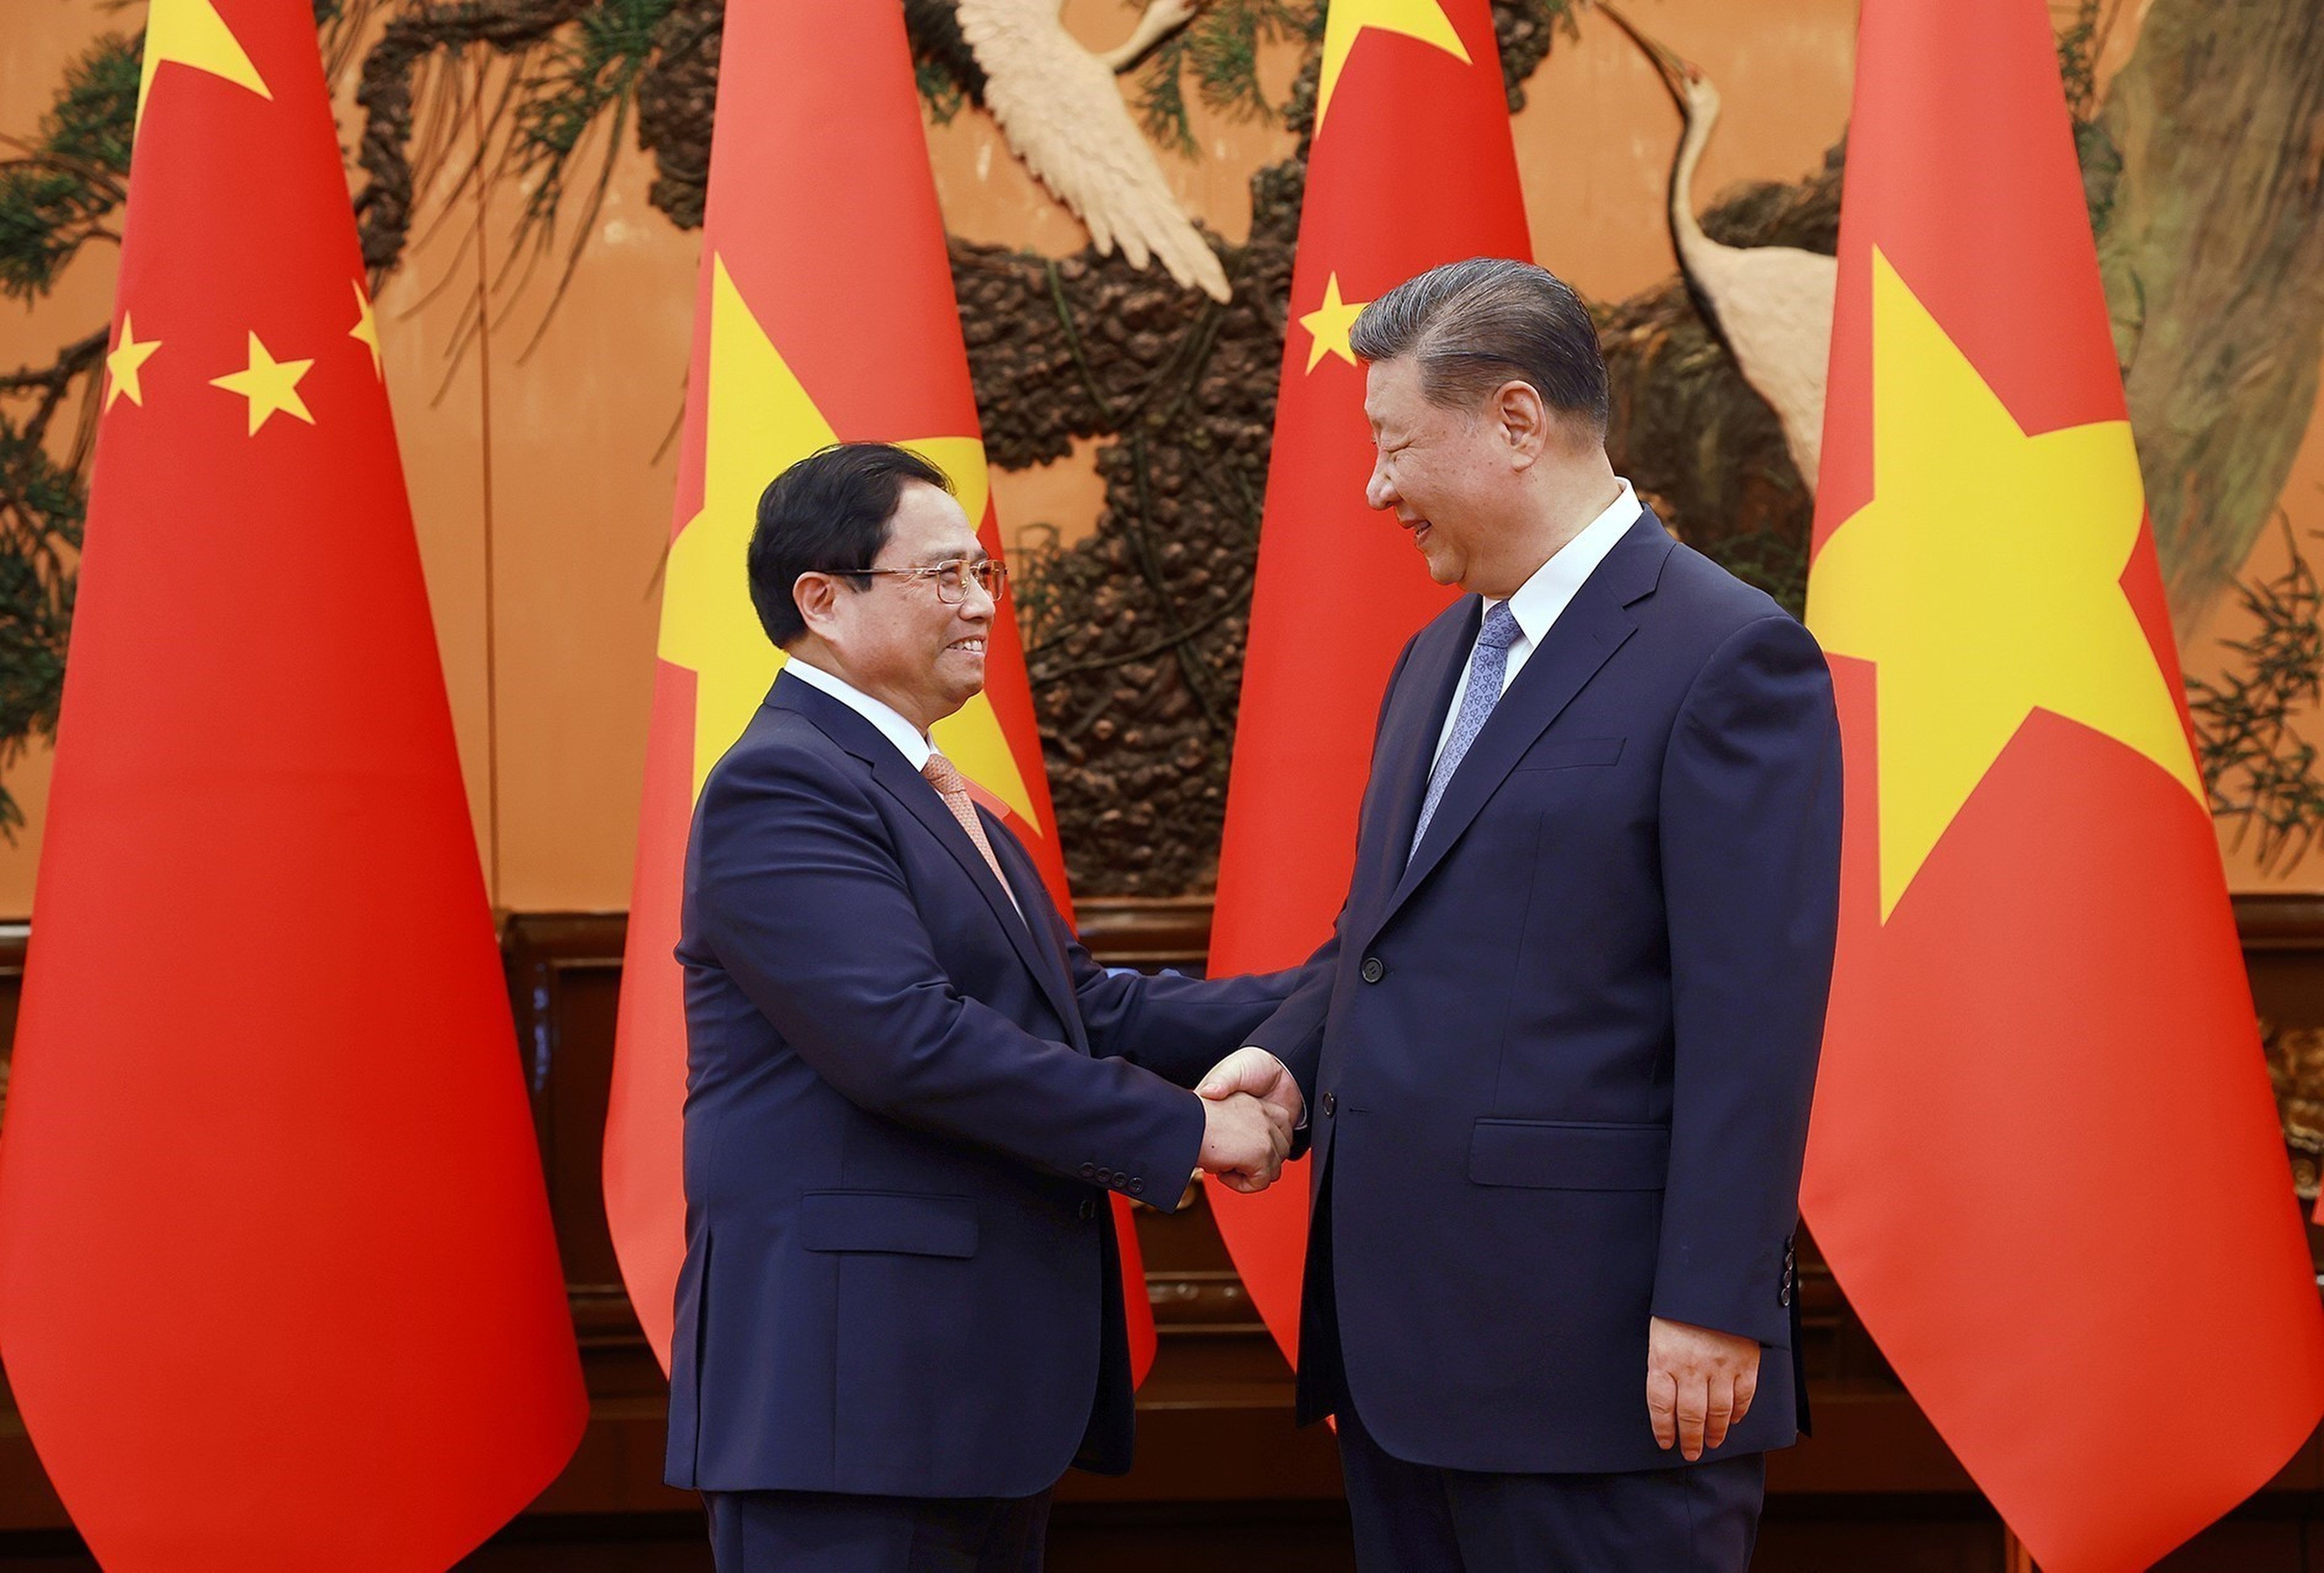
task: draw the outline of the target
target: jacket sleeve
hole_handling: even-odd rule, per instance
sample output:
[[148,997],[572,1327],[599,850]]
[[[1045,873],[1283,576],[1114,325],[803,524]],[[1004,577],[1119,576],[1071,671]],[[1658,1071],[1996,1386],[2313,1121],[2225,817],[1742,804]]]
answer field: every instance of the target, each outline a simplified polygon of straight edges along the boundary
[[1702,670],[1679,713],[1661,781],[1660,839],[1672,982],[1674,1042],[1672,1144],[1652,1312],[1780,1346],[1790,1342],[1791,1253],[1802,1165],[1837,934],[1842,762],[1829,668],[1811,634],[1780,613],[1747,625],[1729,636]]
[[1270,1015],[1305,976],[1303,968],[1213,980],[1113,973],[1097,965],[1077,939],[1065,937],[1068,965],[1094,1053],[1120,1056],[1181,1087],[1191,1087],[1221,1059],[1249,1041],[1248,1034]]
[[1169,1203],[1196,1162],[1205,1122],[1199,1099],[1121,1058],[1093,1058],[1027,1032],[1012,1020],[956,989],[940,963],[866,783],[835,773],[808,779],[792,762],[730,754],[704,794],[690,859],[694,925],[686,951],[706,949],[800,1057],[837,1092],[873,1115],[987,1149],[1065,1178],[1084,1179],[1084,1166],[1169,1180],[1150,1189],[1157,1203]]

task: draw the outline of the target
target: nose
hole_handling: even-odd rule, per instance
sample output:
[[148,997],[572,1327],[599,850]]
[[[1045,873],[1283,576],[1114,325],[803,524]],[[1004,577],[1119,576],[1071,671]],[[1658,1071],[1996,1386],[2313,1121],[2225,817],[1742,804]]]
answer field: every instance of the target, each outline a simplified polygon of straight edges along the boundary
[[981,583],[972,576],[967,578],[965,592],[958,608],[959,615],[964,620],[975,623],[986,623],[992,620],[997,611],[997,598]]
[[1399,498],[1394,484],[1388,473],[1384,457],[1376,457],[1375,463],[1366,485],[1366,502],[1374,510],[1385,510],[1394,507]]

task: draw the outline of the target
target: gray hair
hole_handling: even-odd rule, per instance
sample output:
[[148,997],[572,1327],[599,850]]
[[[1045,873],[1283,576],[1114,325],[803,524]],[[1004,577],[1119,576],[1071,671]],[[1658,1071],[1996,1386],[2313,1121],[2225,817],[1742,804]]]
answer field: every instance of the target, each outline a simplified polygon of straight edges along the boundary
[[1415,357],[1425,397],[1441,408],[1471,408],[1508,381],[1521,380],[1533,386],[1551,410],[1585,421],[1600,440],[1608,429],[1609,405],[1607,375],[1598,337],[1588,310],[1570,286],[1540,266],[1508,259],[1480,257],[1437,266],[1398,285],[1366,306],[1351,328],[1350,347],[1367,363]]

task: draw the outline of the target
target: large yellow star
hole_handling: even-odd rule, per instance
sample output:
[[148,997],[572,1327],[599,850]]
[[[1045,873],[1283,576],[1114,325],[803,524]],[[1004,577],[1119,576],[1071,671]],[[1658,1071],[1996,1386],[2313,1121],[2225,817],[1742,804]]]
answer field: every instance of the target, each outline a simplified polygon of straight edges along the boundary
[[1299,317],[1300,325],[1310,333],[1312,340],[1305,370],[1311,374],[1327,354],[1338,356],[1352,366],[1358,362],[1350,344],[1350,332],[1354,322],[1369,301],[1342,301],[1336,273],[1329,274],[1323,301],[1317,310]]
[[106,356],[109,380],[103,406],[108,412],[117,399],[124,394],[142,408],[141,367],[161,347],[161,340],[139,341],[134,339],[132,314],[124,310],[117,346]]
[[1876,664],[1878,825],[1882,915],[1885,921],[1982,778],[2036,708],[2084,726],[2150,759],[2201,802],[2203,795],[2179,711],[2146,634],[2119,582],[2143,529],[2144,492],[2128,423],[2108,421],[2029,435],[1877,248],[1872,277],[1874,497],[1830,536],[1812,566],[1807,620],[1829,651]]
[[373,303],[359,281],[351,281],[358,313],[358,321],[348,330],[348,335],[367,346],[374,368],[375,376],[383,382],[383,349]]
[[[709,770],[745,727],[780,668],[783,653],[770,643],[749,597],[745,557],[760,495],[772,477],[838,437],[753,315],[721,258],[714,255],[703,502],[670,546],[659,643],[660,656],[697,674],[693,784],[697,794]],[[1006,802],[1025,824],[1045,833],[990,700],[982,694],[934,729],[933,741],[964,774]],[[982,444],[971,436],[895,440],[947,474],[972,523],[982,520],[990,494]]]
[[272,95],[241,44],[218,14],[212,0],[152,0],[147,16],[136,118],[140,124],[156,73],[162,63],[172,61],[214,74],[271,100]]
[[276,361],[254,331],[248,334],[249,364],[245,370],[211,379],[211,384],[239,394],[248,399],[248,433],[254,436],[268,419],[276,412],[286,413],[312,426],[314,419],[297,391],[297,384],[314,364],[311,358],[286,361]]
[[1471,54],[1438,0],[1329,0],[1323,51],[1314,128],[1320,134],[1329,112],[1338,81],[1361,32],[1367,28],[1403,34],[1448,52],[1465,64],[1471,63]]

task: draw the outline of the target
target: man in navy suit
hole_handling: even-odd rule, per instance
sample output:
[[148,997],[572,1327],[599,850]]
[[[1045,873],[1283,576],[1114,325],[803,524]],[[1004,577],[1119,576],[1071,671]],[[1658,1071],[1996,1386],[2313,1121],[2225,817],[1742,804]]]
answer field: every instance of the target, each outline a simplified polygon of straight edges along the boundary
[[823,450],[786,471],[763,494],[747,560],[752,595],[769,635],[789,656],[764,706],[705,782],[688,847],[681,925],[690,1065],[683,1131],[687,1241],[677,1300],[666,1478],[704,1493],[721,1573],[1017,1573],[1039,1568],[1051,1487],[1069,1465],[1119,1473],[1130,1459],[1132,1396],[1110,1193],[1174,1208],[1197,1164],[1250,1189],[1271,1180],[1292,1139],[1288,1117],[1249,1096],[1216,1102],[1185,1091],[1282,1001],[1290,976],[1217,982],[1108,976],[1074,939],[1011,832],[979,808],[927,734],[980,690],[1002,577],[938,471],[902,449],[853,444]]
[[1289,1115],[1311,1112],[1314,1198],[1303,1307],[1298,1399],[1303,1420],[1335,1413],[1363,1573],[1741,1572],[1757,1532],[1765,1450],[1794,1441],[1796,1197],[1835,935],[1842,774],[1827,666],[1811,635],[1774,601],[1671,538],[1607,460],[1607,379],[1591,317],[1570,288],[1530,264],[1480,259],[1432,270],[1372,302],[1353,327],[1378,450],[1367,497],[1410,533],[1434,579],[1471,590],[1406,646],[1381,709],[1347,904],[1312,976],[1204,1087],[1263,1092]]

